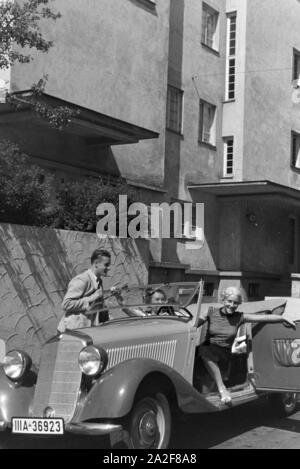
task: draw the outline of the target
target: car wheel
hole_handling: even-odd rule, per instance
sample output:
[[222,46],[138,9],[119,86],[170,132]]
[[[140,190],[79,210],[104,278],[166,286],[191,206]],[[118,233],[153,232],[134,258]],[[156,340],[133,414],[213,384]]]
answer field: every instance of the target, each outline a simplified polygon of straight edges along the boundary
[[269,400],[272,406],[276,412],[279,416],[287,416],[291,415],[296,411],[297,405],[297,393],[278,393],[269,395]]
[[126,428],[125,430],[128,436],[127,440],[129,448],[138,449],[164,449],[168,447],[171,433],[171,417],[170,406],[167,398],[162,392],[158,392],[145,395],[145,394],[137,398],[130,414],[125,424]]

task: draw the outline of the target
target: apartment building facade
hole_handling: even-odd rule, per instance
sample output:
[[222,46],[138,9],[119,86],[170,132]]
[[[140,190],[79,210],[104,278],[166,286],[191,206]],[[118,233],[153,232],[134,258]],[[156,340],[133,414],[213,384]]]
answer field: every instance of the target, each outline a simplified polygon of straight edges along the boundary
[[[181,50],[175,40],[170,42],[168,83],[174,95],[174,87],[181,96],[183,108],[180,131],[173,128],[167,131],[166,159],[169,170],[165,177],[174,182],[172,161],[177,161],[176,176],[178,183],[178,195],[174,184],[174,198],[205,203],[205,244],[198,254],[185,249],[184,243],[179,243],[165,254],[189,266],[184,272],[188,279],[200,274],[207,280],[211,293],[233,283],[242,287],[246,296],[253,298],[271,294],[291,294],[291,272],[296,286],[299,272],[299,197],[300,193],[299,152],[300,107],[291,83],[299,77],[299,58],[300,36],[298,25],[300,20],[300,5],[298,1],[254,0],[209,0],[200,2],[193,1],[186,2],[183,9],[180,1],[171,3],[171,33],[181,44]],[[182,53],[179,61],[177,53],[179,49]]]
[[66,129],[60,132],[51,129],[27,113],[12,114],[4,105],[1,110],[1,133],[16,140],[28,154],[57,171],[89,175],[106,174],[124,177],[130,180],[143,182],[146,186],[163,187],[163,160],[165,125],[165,98],[167,86],[167,66],[169,30],[169,0],[158,2],[150,0],[75,0],[53,0],[51,7],[63,15],[55,22],[41,22],[42,34],[54,44],[47,54],[31,52],[34,60],[29,64],[14,65],[10,72],[10,89],[14,92],[26,91],[43,76],[48,76],[44,99],[54,105],[67,105],[81,112]]
[[289,294],[291,273],[297,281],[300,264],[299,234],[300,200],[300,104],[292,96],[292,81],[298,79],[300,68],[300,3],[296,0],[205,0],[88,0],[62,0],[53,2],[63,17],[54,24],[43,26],[47,37],[54,40],[54,47],[45,55],[35,55],[32,64],[13,67],[10,78],[12,92],[26,90],[44,74],[48,74],[45,99],[52,103],[70,103],[80,110],[80,116],[63,132],[52,130],[31,115],[16,115],[3,106],[0,110],[1,134],[18,142],[24,151],[61,174],[99,174],[120,175],[149,193],[153,201],[204,203],[205,208],[204,245],[197,250],[187,248],[187,240],[170,239],[151,241],[152,262],[149,281],[193,280],[203,277],[207,282],[207,294],[213,298],[228,284],[240,285],[248,297],[255,298],[270,294]]

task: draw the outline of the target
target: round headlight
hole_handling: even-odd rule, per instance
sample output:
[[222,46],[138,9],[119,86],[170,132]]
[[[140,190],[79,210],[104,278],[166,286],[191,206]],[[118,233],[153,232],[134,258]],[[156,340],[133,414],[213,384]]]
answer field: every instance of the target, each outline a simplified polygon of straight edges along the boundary
[[31,365],[31,360],[29,356],[23,352],[15,350],[14,351],[8,352],[4,358],[3,366],[6,376],[15,381],[20,380],[24,374]]
[[87,346],[80,351],[78,361],[81,371],[85,374],[89,376],[94,376],[98,374],[105,368],[107,361],[107,356],[105,351],[94,346]]

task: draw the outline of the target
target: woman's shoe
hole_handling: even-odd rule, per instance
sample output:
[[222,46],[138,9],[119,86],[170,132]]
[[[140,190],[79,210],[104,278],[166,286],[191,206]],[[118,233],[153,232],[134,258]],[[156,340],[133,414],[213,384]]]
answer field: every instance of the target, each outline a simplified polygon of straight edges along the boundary
[[220,388],[219,393],[221,398],[221,402],[224,404],[230,404],[232,401],[232,399],[229,391],[225,388],[221,389]]

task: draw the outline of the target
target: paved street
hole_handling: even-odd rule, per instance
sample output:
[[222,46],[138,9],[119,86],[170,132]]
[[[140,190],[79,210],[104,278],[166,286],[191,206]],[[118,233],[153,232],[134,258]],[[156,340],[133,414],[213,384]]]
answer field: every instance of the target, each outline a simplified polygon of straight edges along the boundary
[[[238,449],[300,449],[300,406],[298,412],[289,418],[283,419],[274,417],[273,412],[266,401],[262,400],[257,402],[251,403],[219,414],[207,415],[203,418],[202,416],[193,416],[188,420],[185,430],[177,433],[174,438],[174,447],[179,448],[193,448]],[[187,433],[186,428],[190,429]]]
[[[298,412],[288,419],[279,419],[274,417],[266,402],[259,401],[218,414],[202,416],[194,415],[177,423],[172,440],[171,449],[185,449],[189,448],[198,449],[208,448],[225,449],[300,449],[300,407]],[[64,437],[60,439],[39,439],[33,440],[5,435],[0,435],[0,448],[69,448],[96,448],[103,449],[108,448],[106,439]]]

